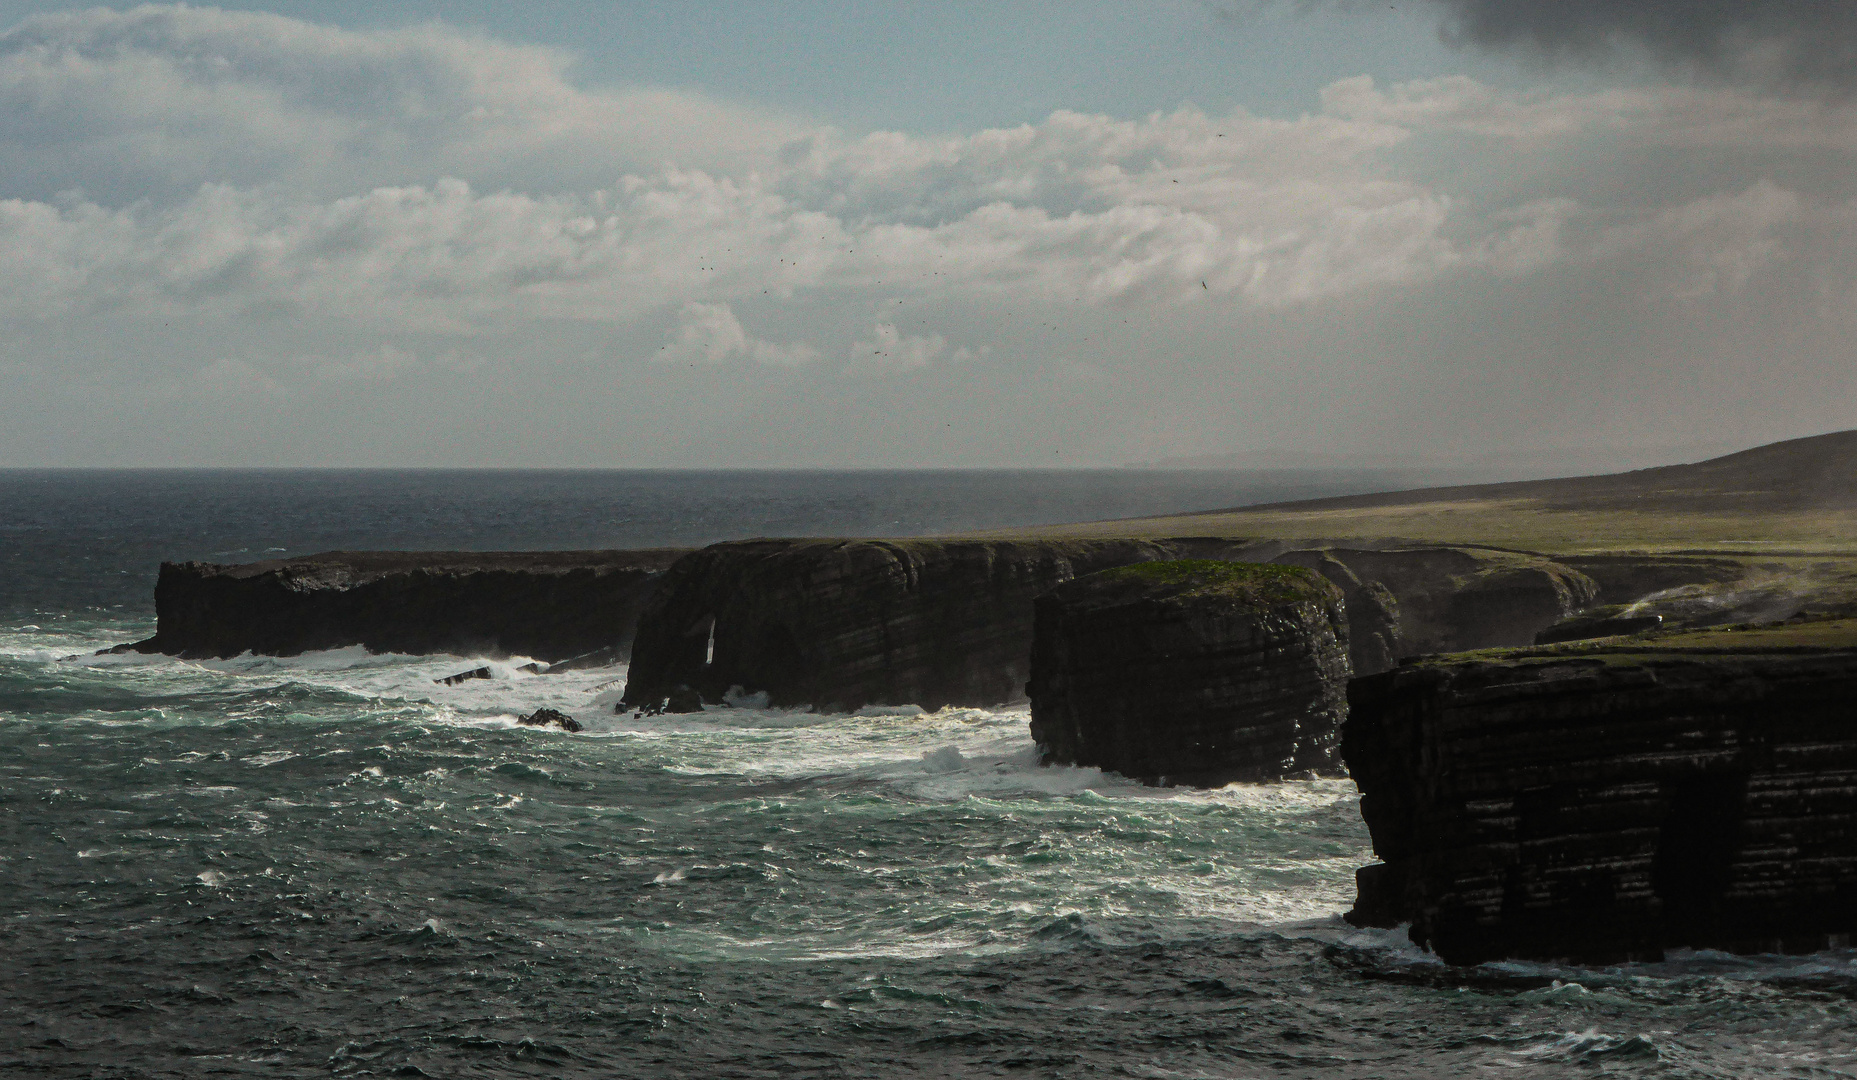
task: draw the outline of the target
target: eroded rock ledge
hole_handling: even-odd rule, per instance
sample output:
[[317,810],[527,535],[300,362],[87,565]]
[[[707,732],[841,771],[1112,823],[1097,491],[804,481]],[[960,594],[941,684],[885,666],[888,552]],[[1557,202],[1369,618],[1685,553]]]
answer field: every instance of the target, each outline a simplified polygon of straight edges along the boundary
[[279,656],[358,645],[375,652],[523,655],[552,662],[608,649],[621,656],[631,643],[640,608],[662,574],[685,551],[658,549],[627,551],[529,552],[336,552],[246,564],[163,563],[156,587],[157,635],[123,649],[193,658],[230,657],[246,652]]
[[1455,964],[1513,957],[1599,962],[1660,956],[1668,946],[1707,947],[1743,952],[1815,950],[1847,939],[1857,922],[1857,621],[1826,621],[1772,627],[1666,633],[1645,638],[1438,658],[1352,682],[1342,752],[1362,792],[1362,811],[1382,863],[1363,869],[1352,922],[1388,926],[1410,921],[1412,938]]
[[1237,780],[1259,781],[1334,768],[1350,668],[1341,589],[1314,571],[1296,566],[1204,561],[1163,561],[1101,571],[1063,585],[1037,598],[1029,685],[1032,733],[1048,763],[1094,766],[1151,782],[1217,786]]
[[768,693],[772,704],[854,709],[869,704],[986,705],[1022,700],[1031,654],[1034,597],[1094,571],[1156,560],[1205,559],[1287,563],[1312,568],[1343,590],[1354,633],[1348,644],[1359,670],[1381,670],[1398,657],[1418,652],[1529,643],[1536,633],[1589,602],[1599,589],[1585,574],[1539,555],[1480,548],[1331,546],[1322,543],[1186,537],[1165,539],[1039,540],[754,540],[713,545],[679,560],[641,617],[625,701],[632,708],[652,708],[683,687],[717,701],[732,687]]
[[624,703],[649,707],[684,686],[716,701],[732,686],[767,693],[772,704],[854,709],[870,704],[989,705],[1021,699],[1029,668],[1034,596],[1095,570],[1190,554],[1226,555],[1246,550],[1240,542],[1218,541],[757,540],[717,544],[678,561],[641,616]]

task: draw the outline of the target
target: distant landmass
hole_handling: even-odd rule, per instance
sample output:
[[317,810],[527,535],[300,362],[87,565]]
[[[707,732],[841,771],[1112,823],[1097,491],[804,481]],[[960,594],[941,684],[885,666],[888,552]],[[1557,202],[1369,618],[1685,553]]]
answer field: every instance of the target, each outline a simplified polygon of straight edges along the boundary
[[1686,464],[1667,464],[1588,475],[1553,475],[1496,482],[1433,484],[1373,494],[1213,510],[1192,514],[1014,531],[1020,536],[1121,537],[1193,535],[1264,538],[1392,538],[1423,543],[1472,543],[1563,553],[1615,550],[1801,550],[1857,553],[1857,431],[1845,431],[1775,443]]
[[1262,449],[1169,457],[1123,466],[1131,469],[1260,471],[1301,470],[1390,472],[1427,477],[1419,483],[1474,483],[1507,480],[1522,480],[1616,472],[1698,461],[1735,451],[1740,446],[1729,441],[1716,440],[1668,445],[1590,446],[1508,451],[1462,458],[1423,454],[1344,454],[1278,449]]

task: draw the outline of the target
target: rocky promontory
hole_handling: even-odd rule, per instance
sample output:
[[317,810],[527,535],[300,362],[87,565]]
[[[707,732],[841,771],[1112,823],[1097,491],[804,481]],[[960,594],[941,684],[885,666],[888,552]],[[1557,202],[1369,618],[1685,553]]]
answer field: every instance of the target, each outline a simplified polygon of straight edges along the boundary
[[718,544],[686,556],[673,567],[641,617],[624,700],[631,707],[652,707],[683,687],[716,701],[731,687],[767,693],[772,704],[854,709],[870,704],[913,704],[932,709],[951,704],[988,705],[1019,699],[1028,674],[1034,597],[1082,574],[1132,563],[1179,557],[1183,550],[1242,550],[1235,542],[871,540],[758,540]]
[[1048,763],[1094,766],[1153,782],[1216,786],[1237,780],[1265,780],[1334,767],[1349,668],[1348,629],[1340,588],[1315,571],[1296,566],[1198,560],[1149,562],[1097,572],[1060,586],[1037,598],[1029,685],[1032,733]]
[[667,568],[684,552],[673,548],[629,551],[531,552],[338,552],[244,564],[163,563],[156,586],[157,633],[124,649],[192,658],[231,657],[247,652],[279,656],[358,645],[375,652],[523,655],[553,662],[605,650],[616,658],[629,649],[641,607]]
[[1201,558],[1294,564],[1315,570],[1341,588],[1349,613],[1351,662],[1362,671],[1381,671],[1402,655],[1523,643],[1591,601],[1599,589],[1589,576],[1540,555],[1476,547],[1352,546],[1196,537],[1151,539],[1043,540],[758,540],[715,544],[677,561],[641,617],[625,701],[632,708],[652,708],[682,689],[716,702],[732,687],[767,693],[772,704],[854,708],[869,704],[990,705],[1021,699],[1031,660],[1034,597],[1094,571],[1151,561]]
[[1676,946],[1744,951],[1813,951],[1857,932],[1857,731],[1850,702],[1857,699],[1857,621],[1828,620],[1763,627],[1686,631],[1568,645],[1433,658],[1352,682],[1342,752],[1362,792],[1362,811],[1382,863],[1362,869],[1355,923],[1390,926],[1410,922],[1412,938],[1455,964],[1509,957],[1602,961],[1655,957]]

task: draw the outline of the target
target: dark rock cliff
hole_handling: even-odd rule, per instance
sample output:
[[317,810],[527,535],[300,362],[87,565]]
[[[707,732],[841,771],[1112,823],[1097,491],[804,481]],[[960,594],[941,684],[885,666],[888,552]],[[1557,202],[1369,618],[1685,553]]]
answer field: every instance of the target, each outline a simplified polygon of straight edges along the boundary
[[1362,793],[1362,811],[1382,863],[1362,869],[1355,923],[1389,926],[1411,921],[1411,937],[1455,964],[1510,957],[1603,961],[1661,955],[1666,946],[1710,947],[1742,952],[1816,950],[1857,929],[1857,626],[1849,622],[1685,634],[1439,659],[1353,681],[1342,749]]
[[299,558],[230,565],[195,562],[162,564],[156,588],[157,636],[127,648],[194,658],[235,656],[247,651],[275,656],[357,645],[375,652],[522,655],[554,661],[614,647],[621,653],[630,644],[643,601],[681,550],[565,552],[331,552]]
[[641,618],[624,702],[648,707],[685,685],[715,701],[732,686],[768,693],[773,704],[853,709],[869,704],[914,704],[931,709],[950,704],[988,705],[1021,699],[1028,672],[1034,597],[1063,582],[1100,569],[1206,551],[1241,550],[1239,545],[1220,541],[757,540],[719,544],[692,554],[675,564]]
[[716,701],[732,686],[768,693],[775,704],[854,708],[867,704],[988,705],[1020,699],[1029,668],[1035,596],[1076,576],[1136,562],[1189,558],[1286,562],[1316,569],[1342,587],[1357,631],[1349,647],[1363,670],[1381,670],[1397,657],[1417,652],[1529,643],[1537,632],[1590,600],[1596,588],[1586,576],[1538,555],[1468,548],[1285,550],[1286,544],[1210,538],[1174,538],[1159,540],[760,540],[717,544],[679,560],[641,618],[625,703],[650,708],[684,685]]
[[1299,567],[1227,562],[1152,562],[1099,572],[1057,587],[1036,600],[1031,666],[1032,733],[1048,762],[1094,766],[1151,782],[1217,786],[1236,780],[1269,780],[1301,771],[1334,769],[1349,668],[1341,590],[1318,573]]
[[1276,563],[1301,566],[1316,571],[1340,590],[1347,615],[1350,669],[1355,676],[1387,670],[1405,652],[1401,638],[1398,600],[1381,581],[1364,581],[1332,552],[1324,549],[1305,549],[1283,553],[1272,559]]
[[[1538,632],[1593,601],[1599,589],[1590,577],[1557,561],[1533,554],[1471,547],[1408,547],[1379,550],[1334,547],[1322,554],[1343,564],[1360,582],[1382,584],[1397,604],[1397,656],[1531,644]],[[1279,561],[1305,558],[1305,553],[1292,552],[1279,557]]]

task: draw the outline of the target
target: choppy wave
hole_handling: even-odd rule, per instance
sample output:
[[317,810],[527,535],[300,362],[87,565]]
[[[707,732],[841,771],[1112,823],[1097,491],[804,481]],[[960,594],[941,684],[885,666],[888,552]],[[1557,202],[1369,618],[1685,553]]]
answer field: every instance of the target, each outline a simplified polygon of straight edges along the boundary
[[[360,649],[207,662],[86,654],[146,627],[101,617],[84,626],[23,624],[0,633],[0,789],[10,842],[0,861],[0,943],[13,974],[0,996],[18,1025],[0,1037],[0,1060],[38,1075],[846,1075],[1434,1075],[1499,1072],[1681,1076],[1854,1075],[1857,953],[1794,958],[1675,954],[1663,963],[1587,969],[1525,963],[1449,969],[1394,931],[1357,931],[1338,919],[1371,852],[1350,782],[1314,781],[1195,790],[1146,788],[1100,770],[1038,766],[1024,709],[887,709],[833,716],[740,703],[694,715],[645,718],[614,711],[624,667],[534,676],[519,657],[487,662],[492,677],[446,686],[436,680],[486,663],[478,657],[373,656]],[[515,717],[546,705],[577,717],[582,733],[520,727]]]

